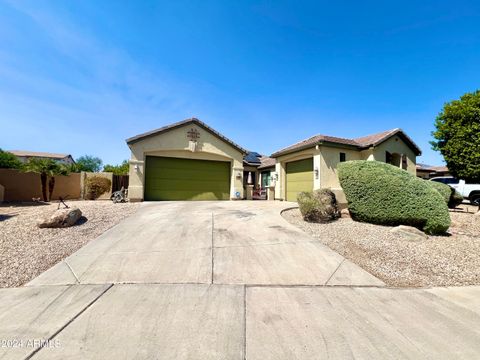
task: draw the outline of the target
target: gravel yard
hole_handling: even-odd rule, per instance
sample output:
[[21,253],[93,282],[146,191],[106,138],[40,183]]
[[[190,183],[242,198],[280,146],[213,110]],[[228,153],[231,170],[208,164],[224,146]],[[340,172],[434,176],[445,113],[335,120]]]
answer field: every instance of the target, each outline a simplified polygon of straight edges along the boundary
[[418,242],[413,242],[400,238],[390,232],[390,227],[352,221],[349,217],[343,217],[336,221],[326,224],[310,223],[303,221],[299,209],[294,209],[286,211],[282,214],[286,220],[300,228],[345,257],[384,281],[388,286],[405,287],[451,286],[466,285],[480,285],[480,216],[472,215],[477,208],[467,205],[461,205],[462,212],[456,211],[451,213],[452,225],[449,231],[449,236],[430,236],[425,240]]
[[95,238],[137,210],[140,204],[134,203],[114,204],[110,201],[103,201],[66,201],[70,207],[78,206],[86,219],[81,219],[77,225],[67,228],[51,228],[39,229],[36,225],[36,220],[43,214],[57,209],[58,203],[45,205],[41,204],[0,204],[0,287],[13,287],[23,285],[77,250],[91,240]]

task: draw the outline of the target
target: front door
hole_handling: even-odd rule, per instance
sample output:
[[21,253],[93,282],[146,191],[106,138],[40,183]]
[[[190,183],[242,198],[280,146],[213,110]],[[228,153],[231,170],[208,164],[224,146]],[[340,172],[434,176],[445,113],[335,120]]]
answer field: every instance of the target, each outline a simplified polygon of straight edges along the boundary
[[270,186],[271,176],[270,171],[265,171],[261,173],[261,187],[264,189]]

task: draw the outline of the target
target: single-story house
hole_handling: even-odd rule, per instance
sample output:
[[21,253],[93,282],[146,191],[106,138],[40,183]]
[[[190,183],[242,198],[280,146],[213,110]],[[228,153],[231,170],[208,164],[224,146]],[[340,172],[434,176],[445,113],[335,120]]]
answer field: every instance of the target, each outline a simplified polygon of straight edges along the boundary
[[244,174],[244,158],[248,151],[199,120],[192,118],[132,137],[126,140],[131,152],[128,193],[131,200],[215,200],[244,199],[244,186],[243,182]]
[[421,154],[421,150],[402,130],[398,128],[367,136],[353,139],[340,138],[324,135],[316,135],[275,152],[270,156],[276,160],[275,177],[276,181],[275,192],[275,198],[281,200],[296,201],[297,193],[303,191],[310,191],[321,188],[329,188],[335,192],[340,203],[346,203],[337,174],[337,165],[341,162],[352,160],[373,160],[385,162],[399,167],[415,175],[416,171],[416,157]]
[[414,174],[416,170],[416,157],[422,153],[417,146],[400,128],[356,139],[346,139],[320,135],[314,136],[282,149],[269,156],[246,150],[196,118],[192,118],[132,137],[126,140],[131,151],[130,168],[129,198],[133,201],[152,200],[212,200],[243,199],[247,197],[249,188],[271,188],[272,199],[295,201],[297,193],[301,191],[309,191],[323,187],[331,188],[336,192],[340,202],[344,201],[336,172],[336,165],[342,161],[362,159],[384,161],[400,167]]
[[16,156],[21,162],[26,163],[30,158],[43,159],[51,159],[57,162],[65,164],[74,164],[75,162],[73,158],[70,154],[63,154],[43,152],[26,151],[20,150],[7,150]]
[[451,175],[447,166],[434,166],[423,164],[417,164],[416,167],[416,171],[417,177],[419,177],[425,179],[430,179],[434,177],[441,176],[449,176]]

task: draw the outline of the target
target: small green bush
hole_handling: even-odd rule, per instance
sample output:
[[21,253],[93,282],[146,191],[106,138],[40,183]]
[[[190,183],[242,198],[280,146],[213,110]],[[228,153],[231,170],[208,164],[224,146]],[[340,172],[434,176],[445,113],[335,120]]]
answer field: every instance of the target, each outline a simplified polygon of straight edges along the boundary
[[1,150],[0,148],[0,168],[21,169],[22,167],[22,162],[13,154],[9,152]]
[[101,196],[103,194],[110,190],[111,186],[111,180],[107,178],[102,176],[94,175],[95,176],[88,177],[85,181],[87,196],[89,199],[94,200]]
[[430,234],[443,234],[449,227],[451,222],[446,201],[438,191],[423,180],[405,171],[391,165],[375,161],[350,161],[339,164],[338,171],[340,182],[346,196],[350,213],[354,220],[387,225],[407,225],[417,227]]
[[453,188],[451,188],[452,190],[452,192],[449,203],[448,202],[448,207],[452,209],[456,208],[458,205],[462,204],[462,203],[464,199],[462,194]]
[[312,192],[302,192],[297,195],[297,202],[298,202],[300,211],[305,221],[314,222],[326,222],[334,220],[340,217],[340,213],[338,209],[335,194],[329,189],[320,189]]
[[439,182],[433,181],[429,181],[427,180],[426,182],[440,193],[444,199],[448,207],[452,209],[456,208],[457,206],[463,202],[463,196],[457,191],[453,188],[448,185]]

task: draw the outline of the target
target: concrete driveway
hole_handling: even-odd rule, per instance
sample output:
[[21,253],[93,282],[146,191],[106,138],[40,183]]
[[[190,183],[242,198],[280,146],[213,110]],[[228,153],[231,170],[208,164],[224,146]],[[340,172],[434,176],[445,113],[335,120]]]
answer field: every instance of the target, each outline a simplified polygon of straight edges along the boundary
[[179,202],[145,203],[139,211],[22,288],[0,289],[0,358],[153,359],[245,359],[392,358],[477,358],[480,351],[480,287],[425,289],[387,289],[381,281],[286,222],[280,215],[281,210],[292,205],[287,202],[243,202]]

